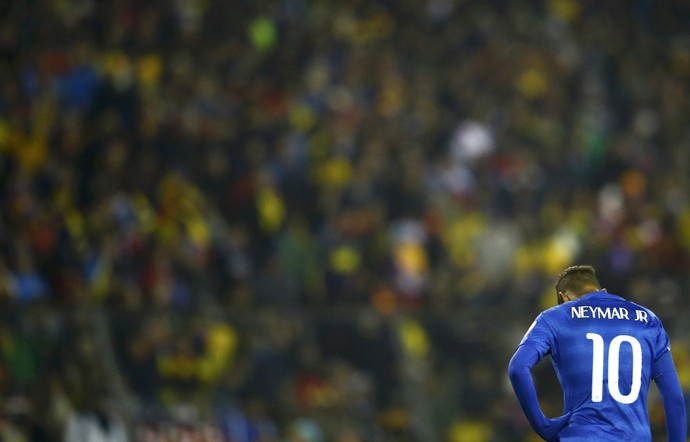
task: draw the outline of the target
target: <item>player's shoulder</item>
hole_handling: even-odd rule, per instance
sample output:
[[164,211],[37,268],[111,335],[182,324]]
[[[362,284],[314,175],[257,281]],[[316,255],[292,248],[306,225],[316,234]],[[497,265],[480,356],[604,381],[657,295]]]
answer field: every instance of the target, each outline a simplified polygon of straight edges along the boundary
[[557,305],[542,311],[539,316],[546,317],[551,317],[559,314],[559,312],[563,311],[563,306],[564,308],[565,304],[560,304],[562,305]]
[[542,311],[536,319],[551,323],[555,321],[557,322],[562,317],[566,315],[569,307],[568,303],[557,305]]
[[654,313],[654,311],[649,308],[642,305],[633,301],[629,300],[626,299],[625,302],[629,305],[631,309],[640,310],[646,312],[648,317],[651,321],[657,322],[661,322],[658,316]]
[[605,291],[602,291],[604,296],[600,297],[599,299],[605,302],[621,303],[628,308],[642,310],[651,315],[656,316],[651,309],[632,300],[613,293],[609,293]]
[[655,316],[656,318],[656,314],[649,308],[636,302],[630,300],[626,300],[626,302],[635,308],[643,310],[650,314]]
[[641,322],[649,326],[663,327],[662,323],[660,319],[653,310],[643,305],[626,298],[621,297],[610,293],[609,296],[614,298],[619,302],[633,315],[630,317],[640,318],[639,322]]

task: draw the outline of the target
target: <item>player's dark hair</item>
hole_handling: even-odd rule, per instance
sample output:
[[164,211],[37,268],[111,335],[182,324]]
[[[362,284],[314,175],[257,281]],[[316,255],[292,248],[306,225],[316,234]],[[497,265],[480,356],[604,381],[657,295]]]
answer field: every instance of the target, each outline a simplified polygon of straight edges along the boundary
[[567,268],[561,272],[555,285],[556,293],[570,291],[579,296],[585,293],[587,289],[593,286],[601,290],[601,285],[597,277],[594,267],[587,265],[576,265]]

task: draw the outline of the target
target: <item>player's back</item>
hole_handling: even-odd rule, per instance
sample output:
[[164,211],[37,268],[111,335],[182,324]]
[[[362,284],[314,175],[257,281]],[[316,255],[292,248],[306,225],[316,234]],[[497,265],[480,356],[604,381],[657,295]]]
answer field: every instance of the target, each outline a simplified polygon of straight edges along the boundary
[[651,441],[647,408],[647,395],[652,373],[653,362],[668,346],[668,339],[658,319],[651,311],[617,296],[599,290],[544,312],[543,319],[552,332],[551,357],[563,389],[565,410],[572,412],[568,427],[560,433],[560,441]]

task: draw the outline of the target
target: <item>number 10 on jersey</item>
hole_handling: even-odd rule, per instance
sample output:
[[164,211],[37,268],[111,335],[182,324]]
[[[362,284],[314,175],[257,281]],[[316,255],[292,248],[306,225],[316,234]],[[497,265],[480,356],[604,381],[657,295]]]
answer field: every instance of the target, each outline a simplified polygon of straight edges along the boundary
[[[619,335],[612,339],[608,347],[608,391],[612,398],[618,402],[625,404],[630,404],[636,401],[639,396],[641,385],[642,363],[642,351],[640,342],[634,337],[627,335]],[[592,402],[601,402],[603,398],[603,388],[605,353],[605,341],[601,335],[594,333],[587,333],[586,338],[592,341],[593,345],[592,376]],[[625,342],[631,346],[632,354],[632,363],[631,368],[632,384],[629,394],[622,394],[619,387],[620,346]]]

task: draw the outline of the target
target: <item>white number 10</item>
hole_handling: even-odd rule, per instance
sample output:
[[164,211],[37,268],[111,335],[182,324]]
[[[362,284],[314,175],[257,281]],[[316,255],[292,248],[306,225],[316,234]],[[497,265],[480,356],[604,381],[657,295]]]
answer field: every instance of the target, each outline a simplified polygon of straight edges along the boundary
[[[625,335],[618,335],[611,342],[608,349],[608,390],[614,400],[624,404],[630,404],[636,401],[639,395],[641,384],[642,362],[642,351],[641,346],[638,340],[631,336]],[[594,333],[587,333],[586,338],[593,341],[592,382],[592,402],[602,402],[605,347],[604,339],[601,335]],[[619,369],[620,347],[623,342],[629,343],[632,350],[632,384],[630,392],[626,395],[622,394],[619,387]]]

